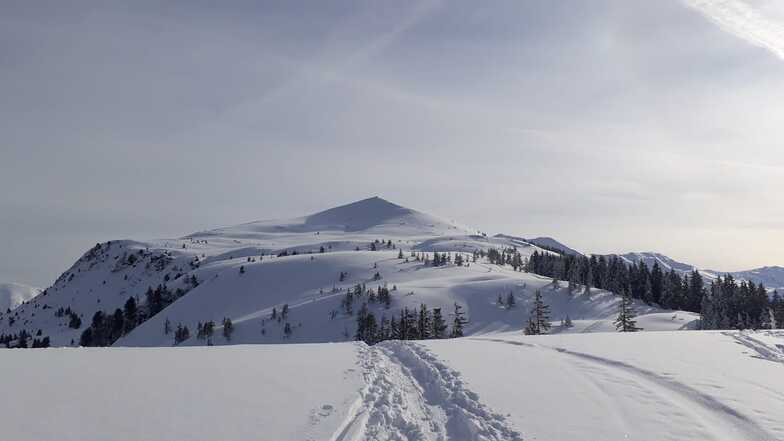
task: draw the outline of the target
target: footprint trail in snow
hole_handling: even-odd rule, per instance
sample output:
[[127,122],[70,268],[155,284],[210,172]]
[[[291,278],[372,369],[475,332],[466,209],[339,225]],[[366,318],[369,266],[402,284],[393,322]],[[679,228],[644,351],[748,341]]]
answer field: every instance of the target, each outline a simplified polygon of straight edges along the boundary
[[366,385],[342,426],[330,441],[399,440],[443,441],[454,439],[473,441],[522,441],[521,435],[513,429],[503,416],[493,412],[479,401],[478,395],[468,390],[459,374],[440,361],[429,351],[416,343],[399,341],[389,341],[370,347],[358,345],[359,359]]

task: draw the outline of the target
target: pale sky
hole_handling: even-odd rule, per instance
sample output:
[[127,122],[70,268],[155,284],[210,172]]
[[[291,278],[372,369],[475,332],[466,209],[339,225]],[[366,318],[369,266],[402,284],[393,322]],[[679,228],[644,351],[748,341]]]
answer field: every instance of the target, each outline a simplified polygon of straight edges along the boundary
[[251,220],[298,216],[374,195],[488,231],[525,236],[548,235],[585,252],[657,251],[704,268],[728,271],[784,263],[784,52],[784,5],[778,0],[566,0],[452,1],[106,2],[21,1],[0,2],[0,280],[47,286],[92,244],[110,239],[171,237]]

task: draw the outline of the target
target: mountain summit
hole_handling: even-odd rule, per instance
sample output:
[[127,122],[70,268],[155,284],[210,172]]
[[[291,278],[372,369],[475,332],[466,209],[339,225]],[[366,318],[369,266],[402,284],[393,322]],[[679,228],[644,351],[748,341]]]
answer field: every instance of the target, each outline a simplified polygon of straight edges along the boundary
[[436,236],[452,234],[473,234],[474,231],[431,215],[398,205],[376,196],[336,207],[306,216],[290,219],[264,220],[199,233],[189,237],[215,236],[247,238],[260,235],[259,239],[268,234],[288,234],[332,232],[349,233],[366,233],[393,237],[402,236]]
[[421,218],[429,216],[411,209],[406,208],[376,196],[330,209],[305,217],[304,225],[314,228],[330,229],[336,227],[348,232],[365,230],[379,225],[404,223],[411,218]]

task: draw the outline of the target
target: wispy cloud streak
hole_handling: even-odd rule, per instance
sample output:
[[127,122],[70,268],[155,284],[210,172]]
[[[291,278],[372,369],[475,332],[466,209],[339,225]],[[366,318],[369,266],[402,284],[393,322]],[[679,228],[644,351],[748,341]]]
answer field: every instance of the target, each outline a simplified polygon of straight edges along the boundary
[[753,44],[766,49],[773,53],[784,61],[784,23],[764,13],[762,9],[748,2],[740,0],[685,0],[688,5],[697,10],[725,30]]

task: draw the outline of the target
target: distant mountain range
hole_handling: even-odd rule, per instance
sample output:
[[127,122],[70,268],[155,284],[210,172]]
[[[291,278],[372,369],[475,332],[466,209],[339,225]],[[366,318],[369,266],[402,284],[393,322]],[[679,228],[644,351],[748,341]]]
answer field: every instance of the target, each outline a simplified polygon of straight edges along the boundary
[[774,266],[768,266],[751,270],[731,272],[725,272],[707,269],[700,269],[693,265],[680,262],[662,254],[653,252],[638,252],[617,255],[629,263],[635,263],[642,262],[650,267],[657,262],[661,268],[666,271],[673,269],[680,274],[689,273],[695,270],[699,270],[700,274],[709,279],[715,279],[720,276],[727,274],[732,275],[735,279],[745,280],[757,284],[761,283],[769,289],[784,290],[784,267]]

